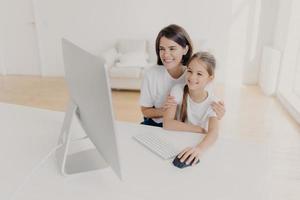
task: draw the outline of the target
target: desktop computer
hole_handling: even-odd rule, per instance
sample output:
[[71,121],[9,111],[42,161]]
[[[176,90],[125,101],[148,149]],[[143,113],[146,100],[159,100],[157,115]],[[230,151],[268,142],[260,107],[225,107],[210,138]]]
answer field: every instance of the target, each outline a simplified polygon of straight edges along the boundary
[[[98,57],[92,55],[88,52],[82,49],[66,39],[62,39],[62,45],[64,62],[65,76],[70,95],[70,102],[66,112],[58,144],[62,146],[56,152],[56,156],[62,175],[68,175],[98,169],[105,168],[110,166],[120,179],[121,177],[121,171],[119,154],[114,123],[114,118],[112,110],[111,93],[104,60]],[[70,129],[74,115],[77,118],[86,134],[86,138],[90,139],[96,149],[90,149],[73,154],[69,154],[69,150],[74,141],[71,138],[72,133]]]

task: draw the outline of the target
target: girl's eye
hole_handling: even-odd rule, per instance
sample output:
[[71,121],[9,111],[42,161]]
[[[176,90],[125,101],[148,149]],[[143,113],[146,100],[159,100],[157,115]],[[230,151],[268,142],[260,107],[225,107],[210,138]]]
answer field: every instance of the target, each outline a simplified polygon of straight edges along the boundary
[[187,70],[188,73],[192,73],[192,71],[191,70]]
[[176,50],[176,48],[170,48],[171,52],[172,51]]
[[197,73],[197,75],[202,76],[202,74],[201,73]]
[[163,51],[165,49],[163,48],[159,48],[159,51]]

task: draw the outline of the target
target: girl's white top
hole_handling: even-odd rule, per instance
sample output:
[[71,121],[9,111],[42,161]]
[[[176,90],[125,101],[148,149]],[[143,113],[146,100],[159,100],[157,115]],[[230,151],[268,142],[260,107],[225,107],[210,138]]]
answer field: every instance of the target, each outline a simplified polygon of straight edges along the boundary
[[[189,95],[187,97],[187,117],[186,122],[191,124],[200,126],[205,129],[206,129],[207,132],[209,119],[211,117],[215,117],[217,116],[215,112],[213,110],[211,104],[214,101],[218,101],[217,97],[215,96],[211,90],[207,90],[208,94],[207,98],[203,101],[199,103],[195,102],[191,99]],[[170,95],[174,96],[177,103],[177,109],[176,116],[177,120],[180,120],[179,115],[180,117],[180,112],[182,103],[184,88],[184,84],[176,84],[171,90]]]

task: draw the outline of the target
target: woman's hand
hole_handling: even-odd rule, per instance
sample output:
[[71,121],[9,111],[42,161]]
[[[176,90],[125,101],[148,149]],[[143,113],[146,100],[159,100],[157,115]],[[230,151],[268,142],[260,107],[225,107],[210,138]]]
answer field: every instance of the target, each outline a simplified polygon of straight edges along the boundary
[[173,106],[177,106],[177,102],[176,102],[174,97],[169,95],[166,100],[163,106],[163,109],[166,110],[169,108]]
[[200,155],[201,153],[200,148],[196,146],[197,147],[188,147],[181,152],[178,156],[178,159],[179,157],[181,162],[185,162],[186,164],[190,164],[192,161],[192,166],[194,166],[199,160]]
[[223,101],[219,101],[217,102],[213,102],[212,104],[212,108],[216,113],[218,120],[221,120],[225,114],[226,110],[225,112],[225,105]]

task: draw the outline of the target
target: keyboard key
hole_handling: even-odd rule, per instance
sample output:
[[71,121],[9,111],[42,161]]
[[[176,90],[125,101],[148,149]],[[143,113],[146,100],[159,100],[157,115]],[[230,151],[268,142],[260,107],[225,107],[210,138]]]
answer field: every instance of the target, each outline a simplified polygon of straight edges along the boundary
[[149,133],[144,133],[136,135],[133,138],[141,144],[146,147],[154,153],[166,160],[174,157],[181,151],[179,151],[169,142],[167,140],[163,135],[152,134],[148,132]]

